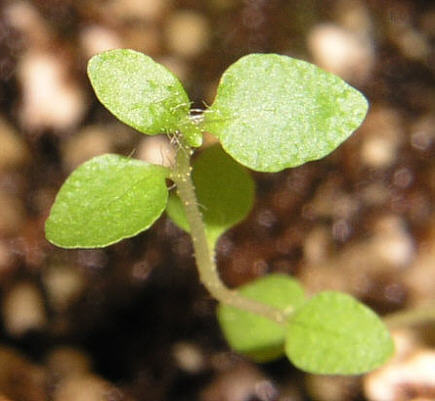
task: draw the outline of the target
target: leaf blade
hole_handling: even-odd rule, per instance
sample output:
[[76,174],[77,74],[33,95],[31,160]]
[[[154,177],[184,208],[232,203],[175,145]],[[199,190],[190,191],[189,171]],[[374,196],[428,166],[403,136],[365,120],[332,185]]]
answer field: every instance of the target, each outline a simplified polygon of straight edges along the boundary
[[360,374],[376,368],[385,362],[391,355],[394,349],[392,341],[387,329],[378,316],[370,309],[347,294],[330,291],[326,291],[316,295],[292,315],[288,323],[285,348],[287,357],[299,368],[305,371],[318,374]]
[[97,97],[104,106],[121,121],[142,133],[152,135],[168,132],[175,132],[181,124],[185,123],[188,119],[190,104],[189,99],[180,81],[168,70],[163,66],[142,53],[128,49],[116,49],[107,51],[92,57],[88,64],[88,75]]
[[[222,330],[227,341],[234,350],[246,355],[257,362],[266,362],[280,357],[284,353],[285,327],[258,315],[229,306],[220,303],[217,310],[217,316]],[[274,273],[262,277],[239,288],[240,293],[247,297],[277,308],[283,310],[289,307],[298,308],[305,300],[303,290],[299,283],[290,276]]]
[[253,54],[241,58],[226,70],[221,79],[215,101],[205,115],[205,128],[219,138],[225,151],[245,166],[257,171],[274,172],[290,167],[295,167],[309,161],[319,159],[327,155],[343,142],[362,122],[366,114],[368,106],[365,97],[338,77],[304,61],[274,54]]
[[[206,228],[206,234],[210,245],[214,247],[217,240],[224,232],[244,219],[252,209],[254,198],[254,182],[248,171],[237,163],[224,152],[218,144],[209,147],[202,152],[194,162],[192,176],[196,191],[199,205]],[[189,232],[189,228],[180,199],[172,193],[168,201],[167,212],[170,218],[182,229]]]
[[68,178],[60,189],[46,222],[46,237],[52,244],[65,248],[93,248],[104,247],[133,236],[148,228],[162,213],[166,205],[168,193],[165,180],[169,171],[163,167],[150,164],[137,160],[113,154],[106,154],[92,159],[78,167]]

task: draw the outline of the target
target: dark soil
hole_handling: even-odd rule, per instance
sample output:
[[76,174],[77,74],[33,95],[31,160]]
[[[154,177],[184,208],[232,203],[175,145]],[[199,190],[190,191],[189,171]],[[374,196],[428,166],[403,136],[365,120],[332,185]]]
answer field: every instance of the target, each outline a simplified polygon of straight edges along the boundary
[[[198,282],[189,238],[164,216],[147,232],[103,250],[58,250],[44,238],[44,223],[57,191],[75,164],[104,150],[128,155],[138,149],[144,136],[122,126],[98,103],[85,76],[88,48],[97,46],[89,30],[96,27],[104,30],[97,39],[141,50],[179,72],[196,108],[211,103],[217,82],[224,69],[241,56],[253,52],[275,52],[321,63],[310,39],[320,24],[328,24],[369,45],[357,47],[356,63],[342,67],[345,78],[367,95],[372,108],[364,126],[328,158],[276,174],[255,174],[258,199],[248,219],[225,235],[220,241],[217,258],[222,277],[229,286],[237,286],[268,272],[282,272],[297,276],[311,293],[330,288],[351,292],[382,315],[435,300],[434,146],[435,142],[435,9],[431,1],[356,1],[214,0],[142,1],[145,13],[126,12],[135,1],[10,0],[0,4],[0,282],[2,309],[0,332],[0,393],[12,401],[83,399],[66,393],[63,377],[49,361],[55,352],[66,347],[91,360],[93,377],[104,381],[111,391],[85,399],[176,401],[351,400],[368,399],[359,379],[349,383],[338,380],[331,385],[337,391],[318,395],[323,382],[309,379],[283,359],[260,367],[230,352],[215,321],[215,302]],[[193,11],[203,25],[204,43],[189,53],[173,44],[167,27],[180,10]],[[46,68],[60,65],[64,87],[53,89],[52,105],[43,110],[42,101],[28,102],[37,90],[28,71],[45,71],[35,55],[54,56],[55,63]],[[64,96],[72,101],[53,117],[49,112],[60,105]],[[20,315],[32,317],[21,327],[14,322]],[[105,133],[103,141],[96,133],[82,134],[89,127]],[[73,370],[77,360],[68,355],[65,364]],[[196,40],[185,27],[187,44]],[[12,351],[19,362],[9,362]],[[85,140],[75,143],[81,134]]]

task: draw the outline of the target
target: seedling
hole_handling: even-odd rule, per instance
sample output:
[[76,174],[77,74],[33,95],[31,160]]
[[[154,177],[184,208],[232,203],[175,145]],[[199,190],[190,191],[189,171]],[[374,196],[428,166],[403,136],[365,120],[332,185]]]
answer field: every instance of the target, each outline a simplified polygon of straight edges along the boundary
[[[89,62],[88,75],[98,98],[118,119],[146,135],[167,134],[176,150],[176,160],[169,169],[127,157],[111,154],[96,157],[77,168],[60,189],[46,224],[46,237],[55,245],[66,248],[93,248],[104,247],[133,236],[149,228],[165,209],[174,223],[190,234],[201,281],[218,301],[218,319],[227,340],[234,349],[259,362],[269,361],[285,354],[293,364],[306,371],[325,374],[360,374],[380,366],[392,355],[393,345],[387,329],[375,313],[352,297],[339,292],[325,291],[307,300],[299,283],[288,275],[274,274],[263,277],[236,290],[227,288],[219,278],[214,255],[217,241],[224,232],[245,218],[251,209],[254,197],[254,184],[246,168],[263,172],[276,172],[322,158],[331,152],[357,129],[365,117],[368,105],[364,96],[339,78],[306,62],[275,54],[253,54],[243,57],[227,69],[220,81],[214,103],[200,115],[191,116],[189,99],[179,80],[164,67],[145,55],[132,50],[120,49],[96,55]],[[207,148],[191,163],[192,152],[201,146],[204,132],[210,132],[220,141],[220,145]],[[177,190],[169,193],[170,180]]]

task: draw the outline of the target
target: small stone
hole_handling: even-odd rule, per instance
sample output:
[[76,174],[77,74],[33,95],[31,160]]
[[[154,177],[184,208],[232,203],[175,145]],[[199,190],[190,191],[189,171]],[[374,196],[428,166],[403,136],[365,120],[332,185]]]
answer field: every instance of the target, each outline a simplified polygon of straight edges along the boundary
[[298,277],[306,293],[310,296],[326,289],[336,291],[351,293],[355,295],[356,291],[355,288],[361,286],[360,278],[359,276],[355,276],[343,271],[343,266],[340,259],[336,257],[331,257],[319,263],[308,263],[301,266]]
[[18,79],[22,92],[22,100],[19,108],[21,121],[24,127],[31,131],[39,131],[45,129],[66,130],[76,126],[81,119],[85,111],[86,103],[83,91],[79,85],[69,74],[68,68],[63,58],[56,54],[41,50],[29,50],[20,59],[18,67]]
[[57,378],[55,379],[63,379],[67,377],[83,375],[90,372],[92,364],[90,356],[83,351],[75,348],[64,346],[56,348],[50,352],[46,358],[46,364],[51,374]]
[[412,124],[411,128],[410,143],[413,148],[419,151],[426,151],[430,149],[432,145],[435,141],[435,117],[433,114],[429,114],[422,117]]
[[[94,375],[88,374],[79,375],[69,376],[60,382],[56,388],[53,395],[53,401],[93,401],[124,400],[119,395],[119,391],[114,388],[111,384]],[[117,396],[112,398],[111,394]]]
[[331,179],[326,181],[320,185],[316,192],[313,200],[311,201],[310,206],[313,213],[318,217],[322,217],[338,219],[349,219],[357,213],[359,209],[359,202],[357,198],[352,196],[352,194],[342,190],[340,181],[334,177]]
[[84,51],[86,58],[89,58],[96,54],[109,50],[118,48],[122,48],[122,41],[118,34],[114,31],[107,28],[103,26],[97,25],[88,26],[81,30],[80,35],[80,39],[81,45]]
[[428,58],[431,53],[431,46],[430,42],[424,33],[415,28],[411,22],[409,16],[402,16],[397,18],[394,22],[388,26],[387,34],[389,38],[400,50],[403,56],[412,60],[428,62]]
[[[274,385],[253,365],[241,362],[224,371],[219,373],[215,378],[203,391],[200,397],[200,401],[236,401],[254,399],[259,397],[258,391],[262,389],[265,390],[264,386],[266,380],[274,389]],[[267,398],[263,401],[271,401],[276,398]],[[274,394],[276,397],[276,388]],[[268,393],[272,392],[269,389]]]
[[175,161],[175,149],[171,146],[167,137],[160,135],[156,136],[152,136],[142,139],[138,146],[137,153],[137,158],[146,162],[154,164],[161,165],[166,167],[170,167],[174,165]]
[[386,365],[375,371],[367,375],[364,379],[364,391],[367,397],[371,401],[398,401],[407,400],[409,394],[414,394],[414,399],[420,396],[427,397],[431,399],[435,399],[435,376],[433,372],[435,371],[435,351],[431,349],[421,349],[416,351],[400,360],[395,359]]
[[431,52],[431,44],[422,34],[416,30],[411,28],[405,30],[399,37],[398,43],[405,57],[414,60],[426,60],[429,56]]
[[365,163],[375,168],[379,168],[390,165],[394,161],[395,157],[395,148],[394,144],[389,141],[385,138],[377,138],[373,137],[363,143],[362,152],[362,157]]
[[13,337],[19,337],[30,331],[40,330],[47,324],[47,318],[42,294],[39,288],[32,283],[28,282],[21,282],[12,287],[3,297],[2,308],[3,319],[6,331]]
[[197,55],[206,48],[208,44],[210,33],[208,22],[203,15],[193,11],[184,10],[182,11],[177,11],[171,15],[166,23],[165,29],[167,42],[170,51],[185,57],[192,57]]
[[322,226],[318,226],[311,231],[306,237],[304,243],[304,257],[307,263],[313,264],[314,263],[319,263],[324,260],[329,256],[331,252],[332,242],[332,238],[330,232],[327,228]]
[[369,113],[359,133],[362,142],[360,147],[361,161],[364,165],[370,168],[381,169],[390,167],[396,160],[400,146],[402,145],[404,136],[403,125],[399,114],[395,110],[382,106],[373,108]]
[[77,267],[65,266],[59,266],[55,265],[46,268],[44,271],[43,282],[47,292],[48,299],[54,310],[61,312],[66,310],[80,295],[85,285],[85,280]]
[[11,401],[47,401],[46,389],[47,379],[45,370],[41,367],[30,362],[18,352],[13,349],[4,346],[0,346],[0,386],[1,396],[5,397],[9,397]]
[[205,367],[205,363],[204,356],[202,352],[195,344],[184,342],[180,342],[174,345],[173,352],[173,356],[178,366],[183,370],[191,374],[196,374],[202,371]]
[[400,218],[393,215],[388,215],[379,219],[376,223],[374,229],[374,235],[370,241],[368,252],[380,261],[381,263],[399,267],[399,268],[408,266],[414,258],[415,252],[415,248],[413,238],[406,228],[404,223]]
[[306,387],[309,394],[314,401],[349,401],[357,398],[360,388],[360,381],[358,377],[350,376],[312,375],[308,374],[306,377]]
[[364,36],[345,29],[337,25],[331,24],[321,24],[314,27],[310,32],[308,36],[308,47],[313,57],[315,63],[326,70],[352,82],[359,82],[364,81],[369,77],[374,64],[374,52],[372,46],[371,41]]

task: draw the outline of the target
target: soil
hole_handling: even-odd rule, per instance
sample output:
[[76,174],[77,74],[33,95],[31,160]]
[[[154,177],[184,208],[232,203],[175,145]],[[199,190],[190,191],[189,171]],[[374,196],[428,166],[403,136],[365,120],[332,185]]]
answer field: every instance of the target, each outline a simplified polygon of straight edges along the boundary
[[[150,230],[103,250],[61,250],[49,244],[44,238],[44,223],[58,188],[76,165],[100,153],[147,154],[139,149],[153,149],[143,136],[117,122],[97,101],[86,78],[86,62],[92,54],[113,47],[129,47],[145,52],[180,75],[196,109],[212,103],[219,77],[228,65],[247,53],[274,52],[308,60],[343,77],[367,96],[372,107],[364,124],[348,141],[326,159],[275,174],[253,174],[257,184],[257,201],[249,218],[226,234],[219,242],[217,257],[221,276],[232,288],[269,272],[281,272],[297,276],[310,294],[326,289],[336,289],[353,294],[382,315],[435,301],[435,155],[435,8],[431,1],[321,0],[297,1],[275,0],[96,0],[92,2],[67,0],[6,0],[0,4],[0,269],[1,306],[0,337],[0,400],[20,401],[59,400],[247,401],[358,400],[406,400],[435,397],[435,381],[416,388],[410,375],[405,380],[407,391],[384,398],[369,387],[373,376],[351,378],[314,376],[301,373],[285,359],[259,366],[229,350],[215,319],[215,303],[198,281],[189,238],[163,216]],[[434,352],[434,327],[430,325],[404,333],[410,351]]]

